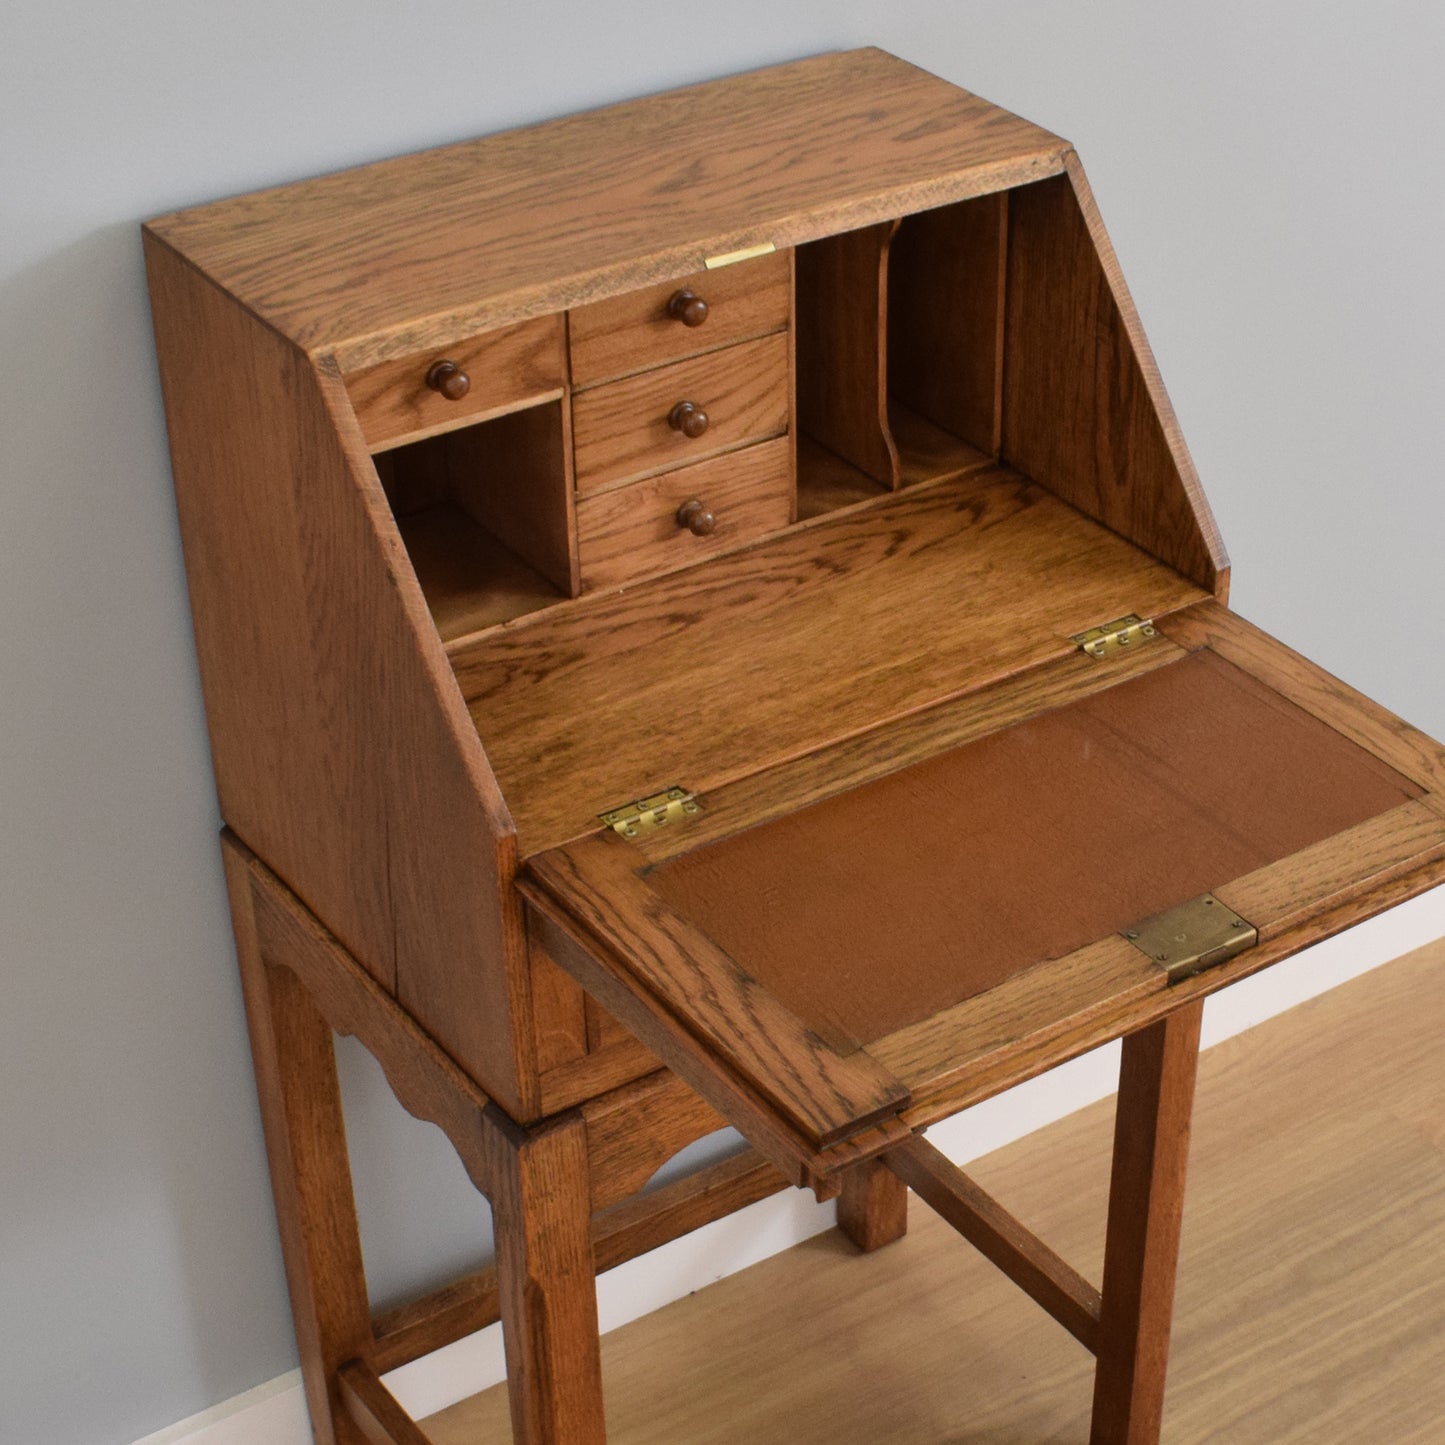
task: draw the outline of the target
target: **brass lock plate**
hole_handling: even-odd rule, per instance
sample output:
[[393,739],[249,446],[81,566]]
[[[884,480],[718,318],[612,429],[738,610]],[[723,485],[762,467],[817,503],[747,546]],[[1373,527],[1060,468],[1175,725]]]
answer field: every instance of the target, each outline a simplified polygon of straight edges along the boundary
[[1122,936],[1164,969],[1171,985],[1233,958],[1258,942],[1258,929],[1210,893],[1206,894],[1143,920],[1123,931]]

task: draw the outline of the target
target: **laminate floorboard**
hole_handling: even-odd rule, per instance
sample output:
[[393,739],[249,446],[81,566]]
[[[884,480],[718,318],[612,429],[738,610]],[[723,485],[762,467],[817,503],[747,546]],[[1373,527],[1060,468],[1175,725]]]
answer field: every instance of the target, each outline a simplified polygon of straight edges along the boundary
[[[1440,1445],[1445,1435],[1445,939],[1211,1049],[1203,1054],[1163,1440],[1169,1445],[1356,1445]],[[603,1344],[610,1445],[1085,1445],[1093,1359],[914,1198],[907,1239],[862,1257],[832,1231],[609,1334]],[[1100,1277],[1113,1101],[1103,1101],[972,1164],[968,1171],[1092,1280]],[[505,1389],[498,1386],[424,1422],[434,1445],[509,1441]]]

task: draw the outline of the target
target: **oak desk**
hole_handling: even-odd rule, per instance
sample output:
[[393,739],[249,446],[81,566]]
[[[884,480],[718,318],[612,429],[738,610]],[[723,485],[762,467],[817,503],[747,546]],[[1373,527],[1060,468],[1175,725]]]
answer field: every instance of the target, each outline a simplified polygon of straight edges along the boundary
[[[1059,138],[887,55],[872,50],[825,56],[186,211],[146,227],[156,329],[256,1066],[311,1414],[320,1442],[423,1440],[379,1381],[384,1371],[501,1317],[517,1441],[580,1445],[603,1440],[594,1273],[789,1184],[840,1197],[840,1225],[865,1250],[903,1233],[909,1185],[1098,1355],[1093,1440],[1136,1444],[1158,1438],[1200,1014],[1206,994],[1445,878],[1445,760],[1439,747],[1228,611],[1226,557],[1075,155]],[[925,1141],[927,1125],[1116,1036],[1125,1040],[1104,1281],[1095,1290]],[[442,1126],[495,1213],[497,1267],[374,1319],[365,1294],[330,1032],[358,1035],[409,1110]],[[669,1155],[728,1121],[752,1149],[657,1192],[638,1192]]]

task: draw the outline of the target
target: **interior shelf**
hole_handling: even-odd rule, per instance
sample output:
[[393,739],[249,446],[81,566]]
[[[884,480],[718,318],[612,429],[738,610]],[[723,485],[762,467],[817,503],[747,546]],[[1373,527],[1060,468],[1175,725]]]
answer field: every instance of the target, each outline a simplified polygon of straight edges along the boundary
[[[900,486],[904,488],[962,475],[991,466],[995,460],[991,455],[950,434],[900,402],[891,401],[888,408],[889,427],[897,450]],[[889,489],[804,432],[798,438],[797,466],[798,520],[805,520],[887,495]]]
[[391,449],[374,457],[376,469],[439,634],[445,643],[537,610],[578,592],[573,506],[560,403],[555,400]]
[[398,525],[429,608],[444,643],[550,605],[566,594],[453,503],[443,502],[403,516]]
[[796,260],[800,519],[812,517],[892,491],[985,466],[1000,454],[1002,312],[1005,280],[1005,196],[990,195],[834,236],[798,248]]
[[797,449],[797,519],[803,521],[887,495],[887,488],[806,433],[799,432]]
[[991,454],[959,438],[895,398],[890,398],[887,410],[889,426],[898,454],[900,486],[907,487],[969,472],[992,465],[995,459]]

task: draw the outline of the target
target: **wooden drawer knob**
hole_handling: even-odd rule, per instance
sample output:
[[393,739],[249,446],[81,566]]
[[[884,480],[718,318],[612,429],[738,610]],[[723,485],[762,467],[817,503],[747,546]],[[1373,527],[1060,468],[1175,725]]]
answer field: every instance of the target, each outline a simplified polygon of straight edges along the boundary
[[676,518],[679,527],[688,530],[694,535],[700,537],[711,535],[716,529],[716,517],[701,500],[693,499],[684,503],[677,511]]
[[454,363],[448,360],[442,360],[433,364],[426,373],[425,382],[429,388],[436,391],[450,401],[459,401],[467,395],[470,387],[469,375]]
[[672,429],[681,431],[685,436],[695,439],[701,437],[710,425],[707,413],[693,402],[684,400],[677,403],[668,414],[668,424]]
[[706,320],[709,313],[708,302],[690,289],[684,288],[673,294],[667,305],[667,314],[690,328],[701,326]]

